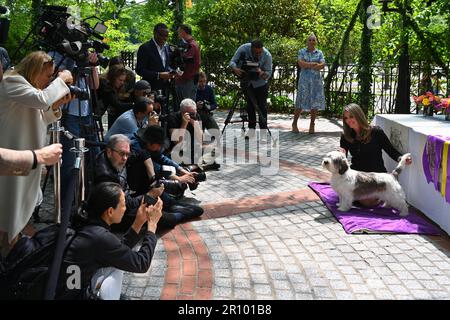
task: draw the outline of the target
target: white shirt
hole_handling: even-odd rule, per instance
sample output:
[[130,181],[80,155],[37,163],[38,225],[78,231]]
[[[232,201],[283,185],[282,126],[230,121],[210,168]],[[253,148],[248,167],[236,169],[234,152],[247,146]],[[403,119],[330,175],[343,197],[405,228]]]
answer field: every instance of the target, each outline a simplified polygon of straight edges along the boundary
[[154,42],[161,58],[162,62],[164,67],[166,67],[166,61],[167,59],[165,49],[164,51],[165,47],[164,45],[160,46],[158,44],[155,40],[154,38],[153,40]]

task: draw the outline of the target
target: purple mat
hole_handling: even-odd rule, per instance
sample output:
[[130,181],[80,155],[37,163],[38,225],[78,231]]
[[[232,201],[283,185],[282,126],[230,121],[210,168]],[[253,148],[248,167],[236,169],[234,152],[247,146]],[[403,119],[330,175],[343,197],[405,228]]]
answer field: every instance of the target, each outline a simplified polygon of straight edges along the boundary
[[401,233],[422,234],[437,235],[441,234],[440,229],[415,212],[413,208],[410,208],[408,216],[404,217],[399,216],[398,210],[390,208],[377,207],[373,208],[368,208],[354,207],[347,212],[342,212],[337,209],[338,196],[328,183],[311,182],[308,185],[321,199],[328,208],[342,225],[347,233]]

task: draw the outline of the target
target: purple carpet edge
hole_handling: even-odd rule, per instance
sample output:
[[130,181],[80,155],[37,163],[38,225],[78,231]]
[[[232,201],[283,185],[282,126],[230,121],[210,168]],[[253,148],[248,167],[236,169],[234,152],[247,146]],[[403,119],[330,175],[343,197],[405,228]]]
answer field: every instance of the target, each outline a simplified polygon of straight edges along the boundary
[[436,226],[417,213],[411,208],[408,216],[404,217],[400,217],[397,210],[383,207],[367,208],[354,207],[347,212],[342,212],[337,209],[338,196],[328,182],[310,182],[308,185],[318,196],[343,227],[346,233],[350,234],[357,233],[385,233],[414,234],[437,235],[441,235],[442,231]]

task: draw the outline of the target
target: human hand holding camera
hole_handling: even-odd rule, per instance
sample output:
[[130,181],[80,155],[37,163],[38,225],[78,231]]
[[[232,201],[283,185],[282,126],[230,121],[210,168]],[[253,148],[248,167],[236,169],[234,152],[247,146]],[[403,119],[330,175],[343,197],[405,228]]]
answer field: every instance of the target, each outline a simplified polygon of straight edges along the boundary
[[233,70],[233,71],[238,77],[242,77],[244,72],[242,69],[235,67],[231,69]]
[[157,125],[159,123],[159,119],[158,115],[155,111],[151,111],[153,112],[149,115],[148,120],[148,125]]
[[145,222],[148,222],[147,226],[147,230],[154,233],[156,230],[157,224],[162,214],[162,209],[163,203],[161,199],[157,198],[156,202],[152,205],[147,203],[145,195],[141,201],[140,205],[136,213],[136,217],[133,223],[132,227],[136,233],[139,233],[141,229]]
[[164,191],[164,184],[161,183],[161,184],[156,187],[151,188],[147,193],[147,195],[151,197],[156,199],[157,198],[161,196]]
[[69,85],[73,83],[73,77],[70,71],[66,70],[65,70],[58,72],[58,77],[62,79],[67,85]]
[[152,232],[155,233],[157,227],[157,223],[158,223],[162,215],[163,201],[159,197],[155,205],[151,205],[146,207],[145,210],[147,221],[147,230]]

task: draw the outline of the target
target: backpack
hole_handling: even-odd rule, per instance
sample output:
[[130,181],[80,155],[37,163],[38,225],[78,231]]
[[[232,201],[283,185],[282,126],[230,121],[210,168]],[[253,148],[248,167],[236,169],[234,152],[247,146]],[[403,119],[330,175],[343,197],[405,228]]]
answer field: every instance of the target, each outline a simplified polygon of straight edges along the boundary
[[[0,271],[0,300],[33,300],[44,299],[47,283],[49,276],[49,270],[54,256],[60,225],[55,223],[39,231],[31,238],[26,236],[21,238],[13,248],[6,258],[1,262]],[[64,248],[64,252],[75,237],[76,233],[74,229],[68,228],[66,234],[66,240]]]

